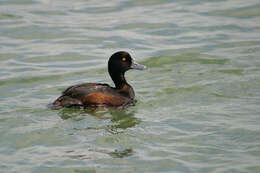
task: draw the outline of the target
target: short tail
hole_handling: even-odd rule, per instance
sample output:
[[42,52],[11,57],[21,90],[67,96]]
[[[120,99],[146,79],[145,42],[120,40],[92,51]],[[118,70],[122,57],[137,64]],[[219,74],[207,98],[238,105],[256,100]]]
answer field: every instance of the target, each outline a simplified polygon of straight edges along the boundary
[[60,99],[62,97],[60,97],[52,103],[51,103],[46,106],[50,109],[57,110],[62,108],[62,106],[63,108],[62,103]]
[[55,110],[60,109],[64,107],[79,107],[77,106],[81,107],[83,106],[82,102],[80,100],[72,98],[68,96],[60,96],[59,98],[54,101],[54,102],[47,105],[48,108],[53,109]]

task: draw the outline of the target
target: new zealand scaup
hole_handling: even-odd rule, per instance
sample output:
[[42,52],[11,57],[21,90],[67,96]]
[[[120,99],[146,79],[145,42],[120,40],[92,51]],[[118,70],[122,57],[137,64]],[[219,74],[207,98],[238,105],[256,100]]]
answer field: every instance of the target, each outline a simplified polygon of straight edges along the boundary
[[108,62],[108,71],[116,87],[112,87],[107,84],[99,83],[85,83],[69,87],[64,91],[63,91],[61,96],[54,101],[54,102],[48,106],[53,109],[58,109],[64,107],[79,107],[83,108],[92,107],[123,107],[131,105],[134,105],[136,101],[134,100],[135,94],[133,89],[126,81],[124,76],[126,71],[130,69],[145,70],[147,67],[136,63],[131,57],[129,53],[122,51],[120,51],[113,54],[110,58]]

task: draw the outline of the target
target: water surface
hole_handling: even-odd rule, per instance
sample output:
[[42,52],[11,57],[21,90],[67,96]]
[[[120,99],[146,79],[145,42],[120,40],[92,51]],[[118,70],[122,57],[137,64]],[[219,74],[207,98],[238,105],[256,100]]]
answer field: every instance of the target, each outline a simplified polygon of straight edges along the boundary
[[[36,173],[65,172],[71,173],[118,172],[122,173],[143,172],[194,172],[205,173],[212,172],[219,173],[242,172],[255,173],[260,172],[260,28],[260,3],[256,0],[245,1],[241,0],[214,1],[202,0],[173,1],[169,0],[135,1],[119,0],[113,1],[23,0],[0,0],[0,150],[0,172],[31,172]],[[107,71],[107,61],[110,55],[119,50],[126,50],[139,62],[149,67],[147,71],[129,71],[126,75],[128,81],[135,88],[137,105],[124,110],[107,109],[87,110],[66,109],[58,110],[49,110],[45,106],[54,100],[68,86],[84,82],[105,82],[113,85]]]

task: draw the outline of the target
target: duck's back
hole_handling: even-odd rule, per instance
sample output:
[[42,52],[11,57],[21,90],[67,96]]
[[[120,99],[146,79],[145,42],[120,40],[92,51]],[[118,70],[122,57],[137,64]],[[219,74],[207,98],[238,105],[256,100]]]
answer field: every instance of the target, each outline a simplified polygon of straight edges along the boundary
[[61,96],[56,100],[52,103],[51,107],[54,109],[58,109],[64,107],[71,107],[75,106],[84,107],[111,107],[115,106],[116,107],[125,105],[129,104],[133,101],[133,97],[121,91],[109,86],[109,85],[105,84],[93,83],[85,83],[78,85],[72,86],[63,91]]

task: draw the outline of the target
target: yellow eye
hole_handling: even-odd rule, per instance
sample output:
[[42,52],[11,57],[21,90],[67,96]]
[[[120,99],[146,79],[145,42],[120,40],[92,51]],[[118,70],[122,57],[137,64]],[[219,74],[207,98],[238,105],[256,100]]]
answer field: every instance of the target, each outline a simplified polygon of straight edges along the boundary
[[124,57],[123,56],[122,61],[126,61],[126,58]]

